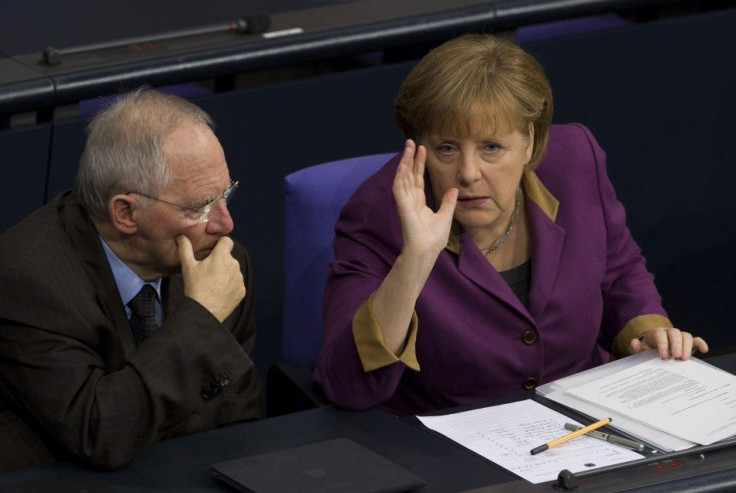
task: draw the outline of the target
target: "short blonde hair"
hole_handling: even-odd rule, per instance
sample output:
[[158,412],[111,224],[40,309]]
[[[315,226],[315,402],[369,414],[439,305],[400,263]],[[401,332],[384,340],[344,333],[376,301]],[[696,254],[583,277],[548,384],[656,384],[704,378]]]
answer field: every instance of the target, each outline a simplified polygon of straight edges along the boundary
[[516,129],[528,136],[530,123],[534,129],[533,152],[528,166],[532,169],[540,162],[546,147],[553,110],[552,90],[543,69],[537,60],[514,43],[486,34],[468,34],[444,43],[427,54],[406,77],[394,102],[397,123],[407,138],[418,140],[431,133],[459,132],[466,135],[479,127]]

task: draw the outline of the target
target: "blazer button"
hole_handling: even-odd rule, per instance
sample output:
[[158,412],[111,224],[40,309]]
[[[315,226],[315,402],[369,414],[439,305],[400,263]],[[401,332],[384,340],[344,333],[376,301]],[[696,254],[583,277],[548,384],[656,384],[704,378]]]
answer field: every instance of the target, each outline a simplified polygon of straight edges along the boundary
[[224,375],[220,377],[218,381],[218,385],[221,387],[224,387],[228,385],[229,383],[229,377],[226,375]]
[[529,377],[524,380],[522,385],[525,390],[532,390],[536,388],[537,384],[537,379],[534,377]]
[[538,336],[536,332],[532,330],[528,330],[523,332],[522,337],[522,341],[527,345],[531,345],[537,342],[538,338]]
[[206,400],[208,400],[215,396],[220,391],[220,387],[216,381],[212,381],[207,385],[202,388],[201,393],[201,397]]

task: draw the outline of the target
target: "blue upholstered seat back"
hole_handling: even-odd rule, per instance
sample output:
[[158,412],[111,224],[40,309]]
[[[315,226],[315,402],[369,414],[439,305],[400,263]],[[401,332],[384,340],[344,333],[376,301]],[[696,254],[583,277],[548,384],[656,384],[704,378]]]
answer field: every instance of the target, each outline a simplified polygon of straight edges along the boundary
[[356,157],[312,166],[285,176],[285,282],[283,332],[283,355],[285,360],[304,363],[313,368],[320,348],[322,328],[322,298],[330,261],[333,257],[332,245],[335,223],[343,206],[358,186],[391,158],[394,153],[387,153]]

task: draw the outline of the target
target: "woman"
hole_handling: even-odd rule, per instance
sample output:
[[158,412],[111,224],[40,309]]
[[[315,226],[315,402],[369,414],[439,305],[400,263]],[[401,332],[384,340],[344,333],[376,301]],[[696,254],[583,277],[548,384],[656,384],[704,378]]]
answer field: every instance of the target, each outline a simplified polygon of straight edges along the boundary
[[655,347],[662,357],[687,359],[693,350],[708,351],[705,341],[672,327],[641,254],[625,225],[625,213],[605,173],[605,155],[587,129],[580,125],[552,125],[552,91],[541,66],[518,46],[487,35],[468,35],[450,41],[429,53],[406,78],[395,101],[396,119],[407,137],[406,148],[360,187],[343,210],[336,227],[335,254],[325,292],[323,343],[315,378],[331,401],[346,408],[360,409],[379,404],[401,415],[477,402],[526,389],[604,363],[611,357],[598,341],[612,341],[612,353],[618,357]]

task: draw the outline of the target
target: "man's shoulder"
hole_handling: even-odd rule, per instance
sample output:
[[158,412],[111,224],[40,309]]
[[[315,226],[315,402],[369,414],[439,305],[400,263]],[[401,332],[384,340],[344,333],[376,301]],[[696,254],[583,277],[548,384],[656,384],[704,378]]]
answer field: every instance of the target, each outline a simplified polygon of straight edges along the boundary
[[4,261],[26,257],[39,249],[43,249],[44,245],[48,245],[49,241],[64,232],[57,213],[57,208],[54,203],[49,203],[29,215],[3,232],[0,236],[0,249],[3,253]]
[[4,231],[0,236],[0,249],[2,256],[0,263],[3,270],[23,267],[44,260],[62,261],[65,256],[72,254],[74,250],[66,231],[62,218],[62,211],[64,207],[65,195],[60,195],[13,226]]

